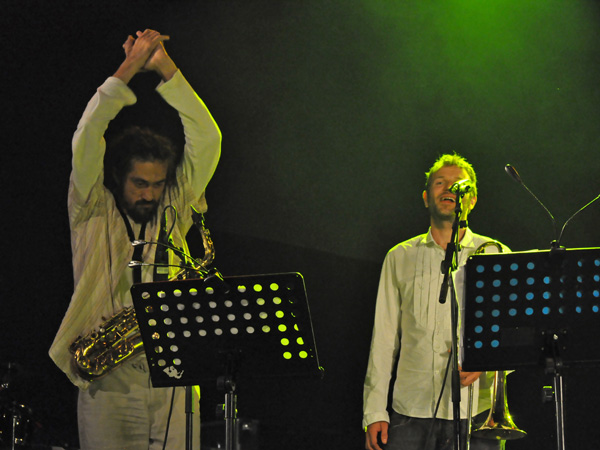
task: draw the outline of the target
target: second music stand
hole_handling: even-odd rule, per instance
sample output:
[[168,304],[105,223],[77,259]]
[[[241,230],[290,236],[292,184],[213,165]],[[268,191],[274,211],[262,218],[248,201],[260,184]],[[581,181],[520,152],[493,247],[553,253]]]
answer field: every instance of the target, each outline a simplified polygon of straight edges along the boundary
[[548,372],[554,374],[558,449],[564,449],[563,367],[600,366],[600,347],[589,344],[596,341],[598,328],[600,324],[600,248],[595,248],[581,249],[555,249],[543,251],[472,255],[467,262],[465,277],[465,309],[464,318],[463,367],[469,371],[496,370],[508,370],[529,366],[544,366]]

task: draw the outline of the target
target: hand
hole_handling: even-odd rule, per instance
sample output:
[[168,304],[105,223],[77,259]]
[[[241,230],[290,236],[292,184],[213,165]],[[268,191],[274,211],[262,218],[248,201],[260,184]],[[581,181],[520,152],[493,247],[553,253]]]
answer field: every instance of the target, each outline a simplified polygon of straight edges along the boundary
[[123,45],[126,57],[114,76],[119,78],[128,83],[135,74],[141,71],[148,70],[154,70],[165,79],[164,67],[176,67],[167,54],[162,43],[170,37],[163,35],[156,31],[147,29],[143,32],[140,31],[136,32],[137,39],[129,35]]
[[465,372],[461,370],[459,372],[460,381],[462,386],[468,386],[475,382],[479,377],[482,373],[483,372]]
[[[143,69],[144,70],[154,71],[166,81],[170,79],[177,70],[177,68],[165,49],[164,44],[164,40],[160,40],[144,64]],[[138,38],[143,34],[139,30],[137,33]],[[168,36],[164,36],[166,41],[170,38]]]
[[169,36],[162,35],[156,31],[147,29],[143,32],[139,31],[136,32],[136,39],[129,35],[123,46],[126,55],[126,59],[136,63],[145,69],[152,70],[146,66],[149,59],[156,51],[163,41],[169,40]]
[[383,450],[378,444],[378,435],[380,434],[381,441],[383,444],[387,444],[388,436],[388,431],[389,423],[384,421],[380,421],[368,425],[366,432],[366,440],[365,449],[370,450]]

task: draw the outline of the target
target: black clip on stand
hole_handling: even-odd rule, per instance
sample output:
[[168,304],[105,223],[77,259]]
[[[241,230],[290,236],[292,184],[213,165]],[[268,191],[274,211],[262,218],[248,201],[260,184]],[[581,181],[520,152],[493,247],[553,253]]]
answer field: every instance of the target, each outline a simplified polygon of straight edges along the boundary
[[557,449],[565,450],[564,421],[564,390],[563,369],[570,367],[598,367],[600,363],[600,348],[589,344],[597,341],[597,331],[600,318],[600,248],[576,249],[553,248],[543,251],[472,255],[466,264],[465,285],[464,369],[474,371],[509,370],[530,366],[544,366],[545,372],[554,375],[554,395],[556,410],[556,425]]
[[159,282],[136,284],[130,289],[154,387],[185,386],[189,391],[186,398],[187,427],[187,445],[191,447],[191,386],[217,382],[225,390],[226,450],[233,450],[236,440],[235,431],[237,395],[236,390],[237,377],[281,378],[288,377],[323,376],[323,369],[319,364],[308,303],[302,275],[298,273],[275,274]]
[[443,304],[446,302],[448,290],[450,291],[451,297],[451,317],[452,339],[452,399],[453,405],[454,449],[461,449],[460,428],[460,405],[461,399],[458,354],[458,306],[452,273],[456,271],[458,267],[458,253],[460,250],[460,246],[459,242],[460,238],[459,229],[461,225],[460,219],[462,212],[462,200],[467,192],[457,192],[456,196],[455,219],[452,228],[451,240],[447,245],[445,258],[441,265],[441,270],[444,276],[441,288],[439,302]]

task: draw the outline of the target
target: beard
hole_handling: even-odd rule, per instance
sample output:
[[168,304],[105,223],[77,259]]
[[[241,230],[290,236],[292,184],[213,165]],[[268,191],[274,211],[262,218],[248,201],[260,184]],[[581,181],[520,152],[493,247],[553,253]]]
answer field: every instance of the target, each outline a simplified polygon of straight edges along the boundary
[[439,209],[435,203],[431,203],[428,208],[430,216],[435,222],[440,224],[444,222],[449,222],[453,223],[456,216],[454,208],[453,210],[446,212],[444,212]]
[[141,224],[146,223],[150,221],[156,217],[158,206],[158,202],[151,201],[140,200],[132,205],[125,205],[125,211],[129,217],[131,217],[135,223]]

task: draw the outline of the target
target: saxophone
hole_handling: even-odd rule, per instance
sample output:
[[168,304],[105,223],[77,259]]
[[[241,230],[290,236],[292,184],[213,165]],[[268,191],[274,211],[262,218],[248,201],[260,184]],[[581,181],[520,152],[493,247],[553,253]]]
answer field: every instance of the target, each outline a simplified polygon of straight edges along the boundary
[[[69,350],[73,357],[73,365],[79,376],[88,381],[93,381],[104,376],[117,368],[120,363],[137,355],[143,351],[143,344],[133,305],[120,311],[107,320],[103,317],[103,322],[95,329],[83,336],[79,336],[70,346]],[[210,231],[206,228],[203,215],[199,213],[192,207],[192,215],[194,222],[202,237],[204,252],[203,260],[197,261],[192,259],[191,267],[184,267],[171,279],[204,278],[210,276],[210,272],[216,272],[216,276],[221,276],[214,268],[209,272],[207,268],[213,261],[215,253]]]

